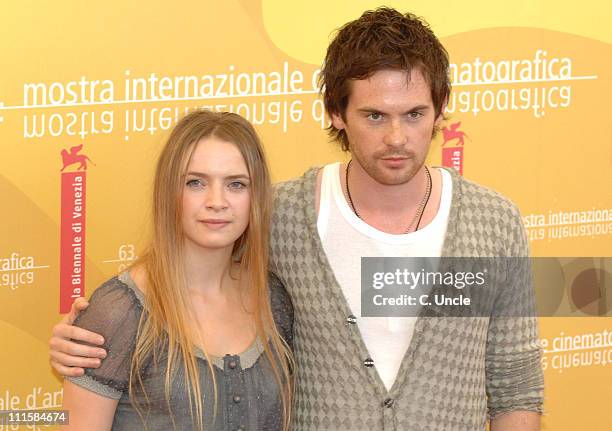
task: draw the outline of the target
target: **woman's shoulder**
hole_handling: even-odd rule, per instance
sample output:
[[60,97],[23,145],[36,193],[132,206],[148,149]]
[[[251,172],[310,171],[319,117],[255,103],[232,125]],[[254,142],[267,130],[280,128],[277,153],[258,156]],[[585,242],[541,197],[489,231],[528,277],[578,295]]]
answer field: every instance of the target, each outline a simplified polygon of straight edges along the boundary
[[270,272],[269,274],[268,281],[270,293],[270,300],[273,316],[278,329],[281,334],[288,344],[291,346],[293,341],[293,332],[294,310],[291,299],[288,293],[280,279],[275,274]]
[[142,292],[135,282],[129,271],[124,271],[102,283],[92,294],[89,303],[98,305],[107,304],[118,306],[124,303],[132,305],[142,305],[144,297]]
[[109,279],[103,283],[94,291],[89,300],[89,306],[83,311],[78,316],[74,323],[79,326],[98,332],[102,331],[106,332],[128,323],[136,326],[144,308],[144,297],[141,291],[137,287],[130,275],[129,272],[125,271]]
[[270,272],[268,277],[268,281],[272,310],[274,313],[279,312],[283,314],[291,314],[293,317],[293,307],[291,299],[286,289],[280,279],[275,274]]
[[120,398],[123,392],[127,391],[130,375],[130,365],[135,346],[139,326],[143,311],[142,293],[137,288],[129,272],[125,271],[106,281],[95,290],[91,297],[89,306],[79,314],[74,323],[77,326],[99,334],[105,338],[102,346],[108,353],[107,357],[103,360],[99,368],[85,370],[86,375],[70,379],[76,384],[101,395],[116,399]]

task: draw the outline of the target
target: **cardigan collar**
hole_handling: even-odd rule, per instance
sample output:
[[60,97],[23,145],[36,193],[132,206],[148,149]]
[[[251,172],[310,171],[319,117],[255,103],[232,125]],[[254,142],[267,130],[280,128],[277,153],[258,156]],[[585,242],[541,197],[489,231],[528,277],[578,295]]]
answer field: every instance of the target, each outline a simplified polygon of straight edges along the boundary
[[[305,220],[312,247],[321,260],[321,269],[324,273],[330,288],[330,297],[338,308],[338,312],[343,316],[351,316],[351,311],[346,299],[329,263],[317,230],[317,218],[315,201],[316,193],[316,184],[317,174],[321,167],[312,167],[303,176],[303,192]],[[382,397],[398,397],[406,386],[404,382],[412,364],[412,359],[419,345],[423,340],[423,334],[427,329],[435,324],[435,319],[430,319],[419,316],[415,324],[412,340],[406,352],[394,383],[391,389],[387,390],[378,373],[369,373],[372,383]],[[463,179],[454,169],[442,168],[448,171],[451,175],[453,187],[448,226],[442,249],[442,256],[453,256],[455,249],[455,239],[457,235],[458,218],[461,214],[461,200],[463,184]],[[368,350],[359,331],[352,331],[351,343],[361,357],[365,359],[370,356]]]

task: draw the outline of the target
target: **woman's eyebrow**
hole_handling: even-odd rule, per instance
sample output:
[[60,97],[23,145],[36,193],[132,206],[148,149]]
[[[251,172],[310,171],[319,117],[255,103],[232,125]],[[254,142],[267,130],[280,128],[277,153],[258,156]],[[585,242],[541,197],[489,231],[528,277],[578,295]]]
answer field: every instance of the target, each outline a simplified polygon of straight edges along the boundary
[[[224,176],[224,179],[243,179],[250,180],[249,176],[245,174],[232,174]],[[204,173],[196,171],[190,171],[185,175],[189,176],[193,176],[203,178],[207,178],[211,177],[211,175]]]

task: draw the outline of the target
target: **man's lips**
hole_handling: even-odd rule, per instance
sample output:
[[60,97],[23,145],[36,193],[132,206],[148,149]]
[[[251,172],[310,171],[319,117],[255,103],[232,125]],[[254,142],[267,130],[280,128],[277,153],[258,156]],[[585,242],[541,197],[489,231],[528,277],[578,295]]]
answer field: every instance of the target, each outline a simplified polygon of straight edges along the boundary
[[397,167],[402,167],[409,158],[410,157],[404,156],[387,156],[381,158],[383,164],[387,166],[392,168]]

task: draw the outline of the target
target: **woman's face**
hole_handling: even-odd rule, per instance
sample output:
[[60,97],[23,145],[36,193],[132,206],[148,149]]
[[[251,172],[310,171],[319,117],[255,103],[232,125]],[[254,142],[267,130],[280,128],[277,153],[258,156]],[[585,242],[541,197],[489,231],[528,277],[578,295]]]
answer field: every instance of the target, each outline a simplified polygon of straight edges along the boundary
[[246,229],[249,221],[250,203],[250,180],[245,162],[238,148],[232,143],[213,137],[207,137],[198,142],[188,166],[183,188],[182,225],[186,240],[195,246],[207,249],[217,249],[232,248],[234,243]]

